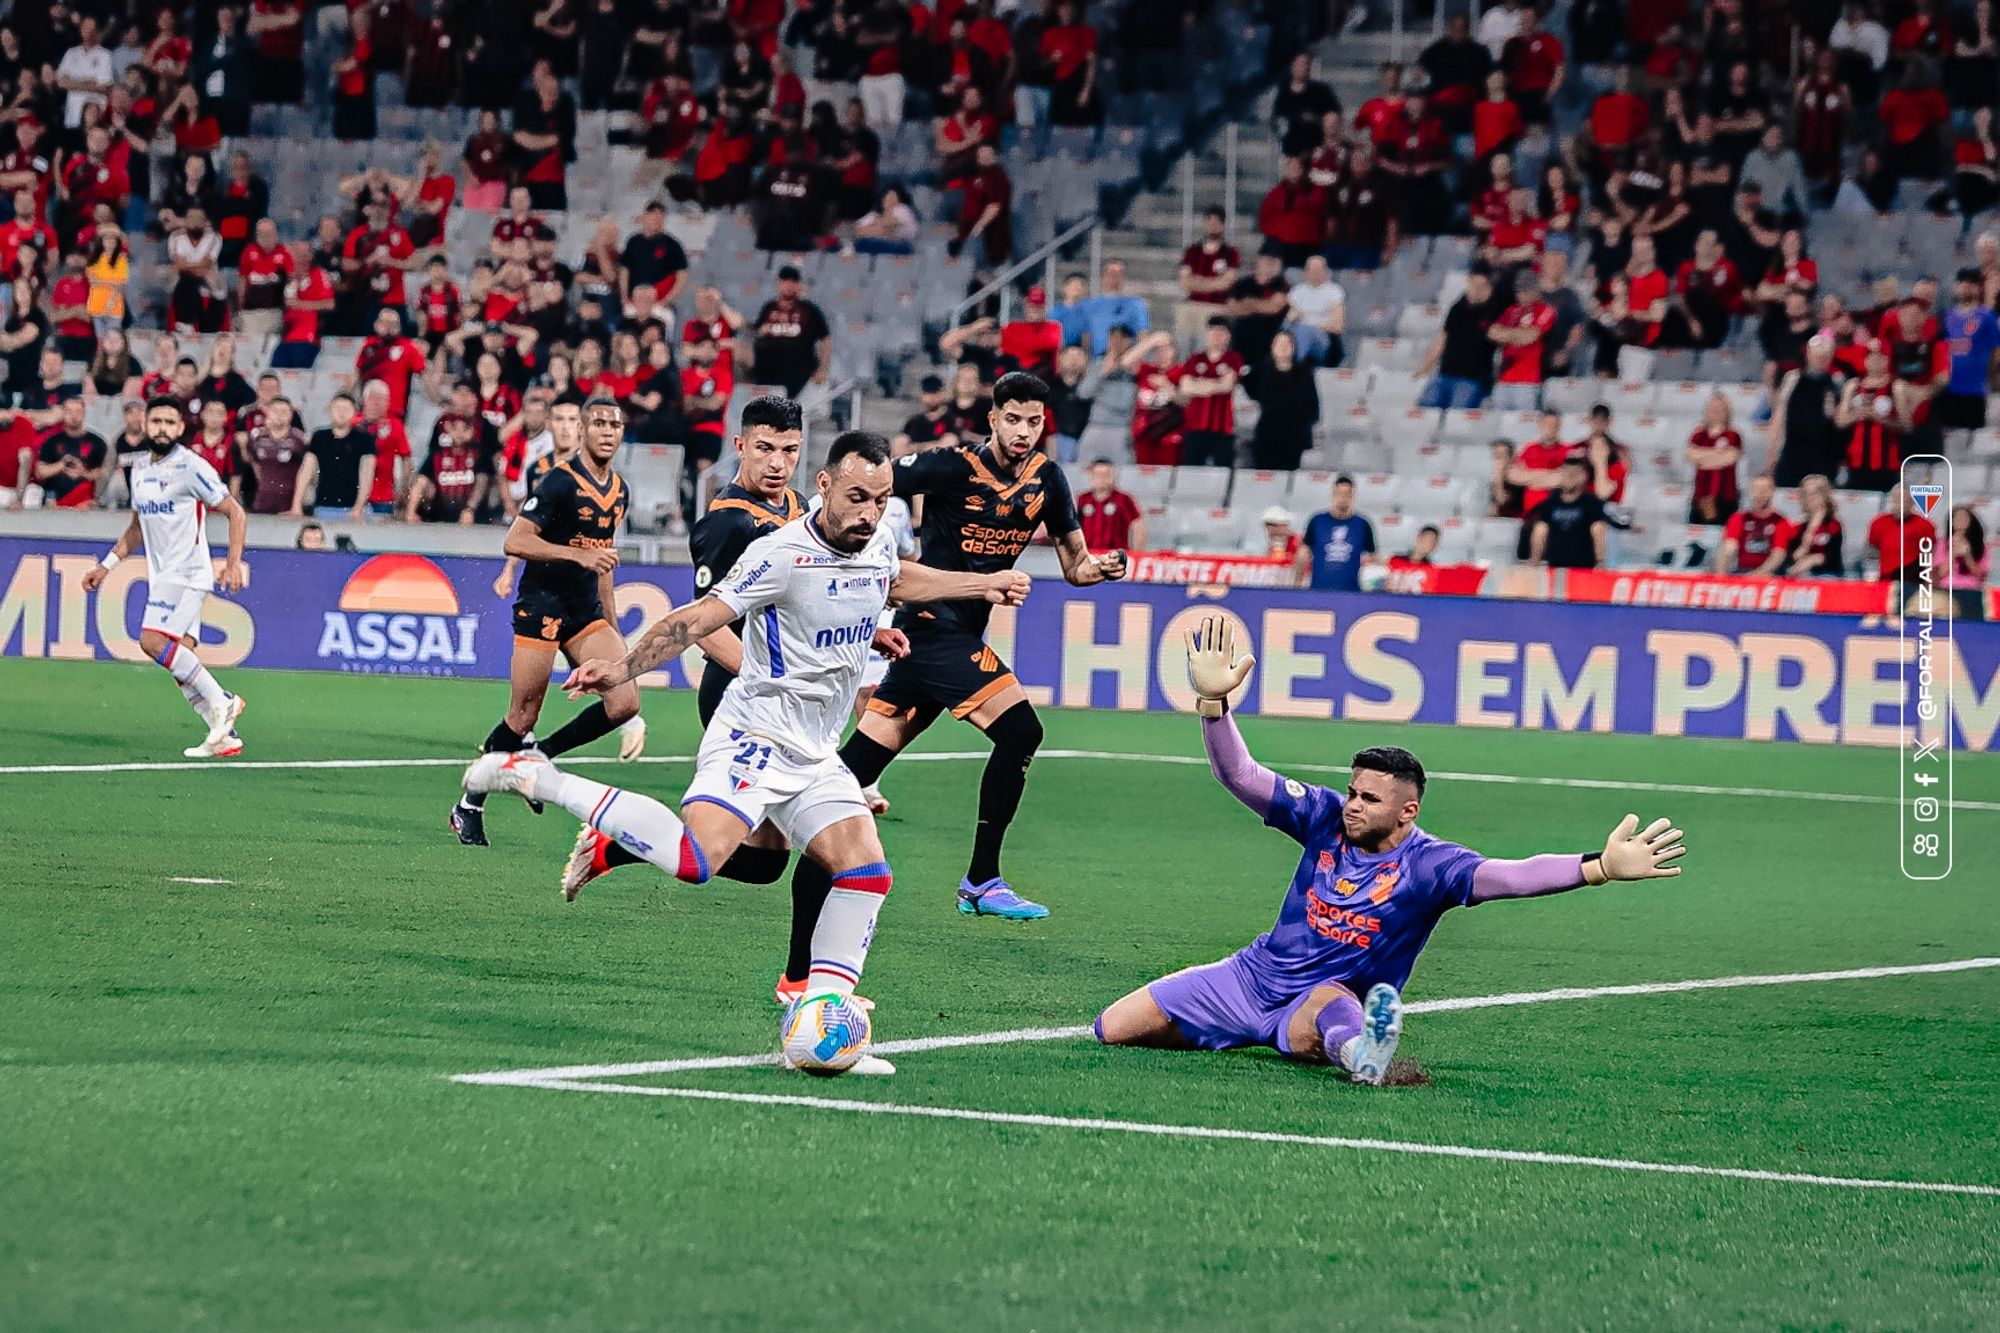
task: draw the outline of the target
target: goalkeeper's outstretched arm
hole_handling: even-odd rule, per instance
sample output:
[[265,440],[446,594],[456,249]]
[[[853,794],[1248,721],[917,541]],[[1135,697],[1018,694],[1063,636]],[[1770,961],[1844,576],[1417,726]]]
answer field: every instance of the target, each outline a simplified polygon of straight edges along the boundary
[[1499,899],[1541,896],[1617,880],[1638,880],[1679,876],[1681,867],[1674,863],[1685,854],[1682,831],[1665,818],[1658,819],[1641,831],[1636,815],[1628,814],[1610,834],[1602,851],[1585,855],[1547,854],[1518,860],[1486,859],[1475,868],[1471,900],[1476,903]]
[[1267,817],[1275,801],[1280,776],[1253,759],[1231,716],[1226,713],[1219,717],[1202,719],[1202,728],[1204,744],[1214,776],[1232,795],[1261,818]]

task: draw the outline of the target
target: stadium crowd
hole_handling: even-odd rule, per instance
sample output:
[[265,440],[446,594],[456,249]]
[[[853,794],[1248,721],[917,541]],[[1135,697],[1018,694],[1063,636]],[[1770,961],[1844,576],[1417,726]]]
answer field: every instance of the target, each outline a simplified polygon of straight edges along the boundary
[[[1032,4],[734,0],[476,5],[259,0],[242,7],[16,6],[0,39],[0,262],[7,407],[0,410],[0,502],[112,504],[137,440],[137,402],[168,391],[187,404],[191,441],[260,512],[501,522],[517,507],[553,406],[607,391],[627,405],[634,439],[682,443],[692,473],[719,454],[730,396],[752,380],[794,393],[828,380],[834,328],[789,264],[752,318],[692,275],[668,208],[742,209],[763,249],[907,255],[926,221],[952,226],[951,248],[990,270],[1015,252],[1013,188],[999,150],[1024,136],[1101,124],[1109,77],[1164,87],[1161,26],[1177,40],[1187,6],[1093,12],[1072,0]],[[2000,197],[1990,106],[2000,79],[1990,0],[1955,14],[1931,5],[1571,4],[1560,36],[1523,0],[1503,0],[1473,22],[1457,15],[1411,67],[1383,66],[1379,91],[1350,114],[1303,54],[1278,77],[1271,130],[1286,156],[1246,248],[1214,210],[1179,263],[1181,300],[1157,319],[1118,261],[1025,293],[1010,320],[991,301],[939,340],[944,373],[923,379],[908,445],[974,437],[995,374],[1029,368],[1052,385],[1049,450],[1064,462],[1299,469],[1327,423],[1316,371],[1352,364],[1348,288],[1411,247],[1455,237],[1462,258],[1419,366],[1425,408],[1533,413],[1558,379],[1643,380],[1669,354],[1748,354],[1764,389],[1749,422],[1718,394],[1685,446],[1690,524],[1719,526],[1717,559],[1744,572],[1849,573],[1863,543],[1839,540],[1832,496],[1892,489],[1905,452],[1960,451],[1985,421],[2000,247],[1988,232],[1956,270],[1884,275],[1864,294],[1821,285],[1811,221],[1924,210],[1973,222]],[[1529,438],[1495,440],[1488,516],[1521,517],[1520,557],[1600,564],[1623,525],[1630,456],[1604,407],[1580,440],[1545,416]],[[478,111],[455,163],[441,144],[390,146],[340,185],[348,206],[295,237],[280,232],[264,163],[233,147],[258,105],[327,101],[336,139],[371,141],[383,104]],[[651,162],[657,199],[635,218],[603,217],[580,253],[557,253],[580,114],[608,110]],[[920,220],[907,185],[880,172],[883,139],[928,124],[940,216]],[[314,420],[286,398],[284,371],[335,369],[343,388]],[[1898,500],[1867,540],[1887,573],[1923,517]],[[1985,580],[1984,536],[1972,510],[1953,517],[1969,579]],[[124,436],[99,439],[85,419],[99,398],[124,403]],[[446,242],[468,227],[491,236],[469,271],[453,268]],[[1811,503],[1779,526],[1763,521],[1772,488]],[[418,395],[441,409],[426,442],[405,428]]]

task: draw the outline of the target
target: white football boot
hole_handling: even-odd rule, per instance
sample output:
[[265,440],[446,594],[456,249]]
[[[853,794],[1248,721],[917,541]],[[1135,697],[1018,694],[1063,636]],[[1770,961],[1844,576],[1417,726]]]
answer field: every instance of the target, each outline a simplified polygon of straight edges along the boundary
[[1364,1019],[1361,1032],[1344,1043],[1339,1053],[1341,1062],[1348,1070],[1354,1082],[1379,1086],[1384,1080],[1399,1042],[1402,1026],[1402,1006],[1398,990],[1386,984],[1377,984],[1369,989],[1363,1001]]

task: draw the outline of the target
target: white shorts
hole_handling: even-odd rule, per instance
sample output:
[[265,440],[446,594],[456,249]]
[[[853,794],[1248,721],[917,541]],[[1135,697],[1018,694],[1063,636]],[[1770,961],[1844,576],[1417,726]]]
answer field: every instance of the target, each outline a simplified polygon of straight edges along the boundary
[[684,794],[682,807],[699,802],[713,803],[740,817],[752,831],[767,820],[793,847],[804,850],[822,831],[847,819],[870,814],[855,777],[838,756],[815,761],[763,737],[718,725],[710,727],[697,754],[697,773]]
[[141,630],[152,630],[164,633],[176,639],[189,635],[198,637],[202,610],[209,590],[175,583],[149,583]]

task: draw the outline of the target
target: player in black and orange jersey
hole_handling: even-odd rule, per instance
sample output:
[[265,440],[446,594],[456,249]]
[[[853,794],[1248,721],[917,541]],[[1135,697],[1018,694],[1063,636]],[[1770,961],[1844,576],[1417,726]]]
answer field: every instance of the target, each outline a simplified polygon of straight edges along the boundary
[[[615,540],[624,522],[630,495],[612,465],[623,440],[625,414],[615,400],[603,396],[583,404],[583,447],[550,469],[525,501],[505,540],[506,554],[526,562],[513,612],[515,639],[510,676],[511,696],[507,713],[483,741],[482,752],[511,752],[533,748],[553,757],[587,744],[637,717],[640,703],[636,685],[627,682],[582,711],[543,741],[532,737],[559,650],[575,665],[591,659],[622,656],[625,644],[616,627],[612,576],[618,562]],[[483,796],[463,792],[451,810],[450,824],[463,844],[484,846]],[[621,757],[637,757],[630,743]]]
[[[957,893],[961,913],[1025,919],[1047,916],[1047,908],[1021,897],[1000,874],[1001,844],[1024,791],[1026,772],[1043,738],[1043,727],[1015,676],[984,639],[991,608],[968,602],[932,602],[907,606],[897,621],[908,637],[909,654],[893,662],[840,756],[864,787],[874,785],[895,756],[944,712],[977,726],[994,746],[982,776],[976,829],[968,871]],[[1083,539],[1072,494],[1060,467],[1037,447],[1043,435],[1049,391],[1043,380],[1019,372],[1002,376],[994,387],[987,442],[956,448],[940,447],[905,456],[896,464],[894,494],[906,500],[924,499],[920,562],[953,572],[991,573],[1013,568],[1037,528],[1046,526],[1067,581],[1080,587],[1125,577],[1125,553],[1092,554]],[[785,984],[803,984],[811,963],[811,933],[830,880],[802,859],[793,879],[792,943]]]

